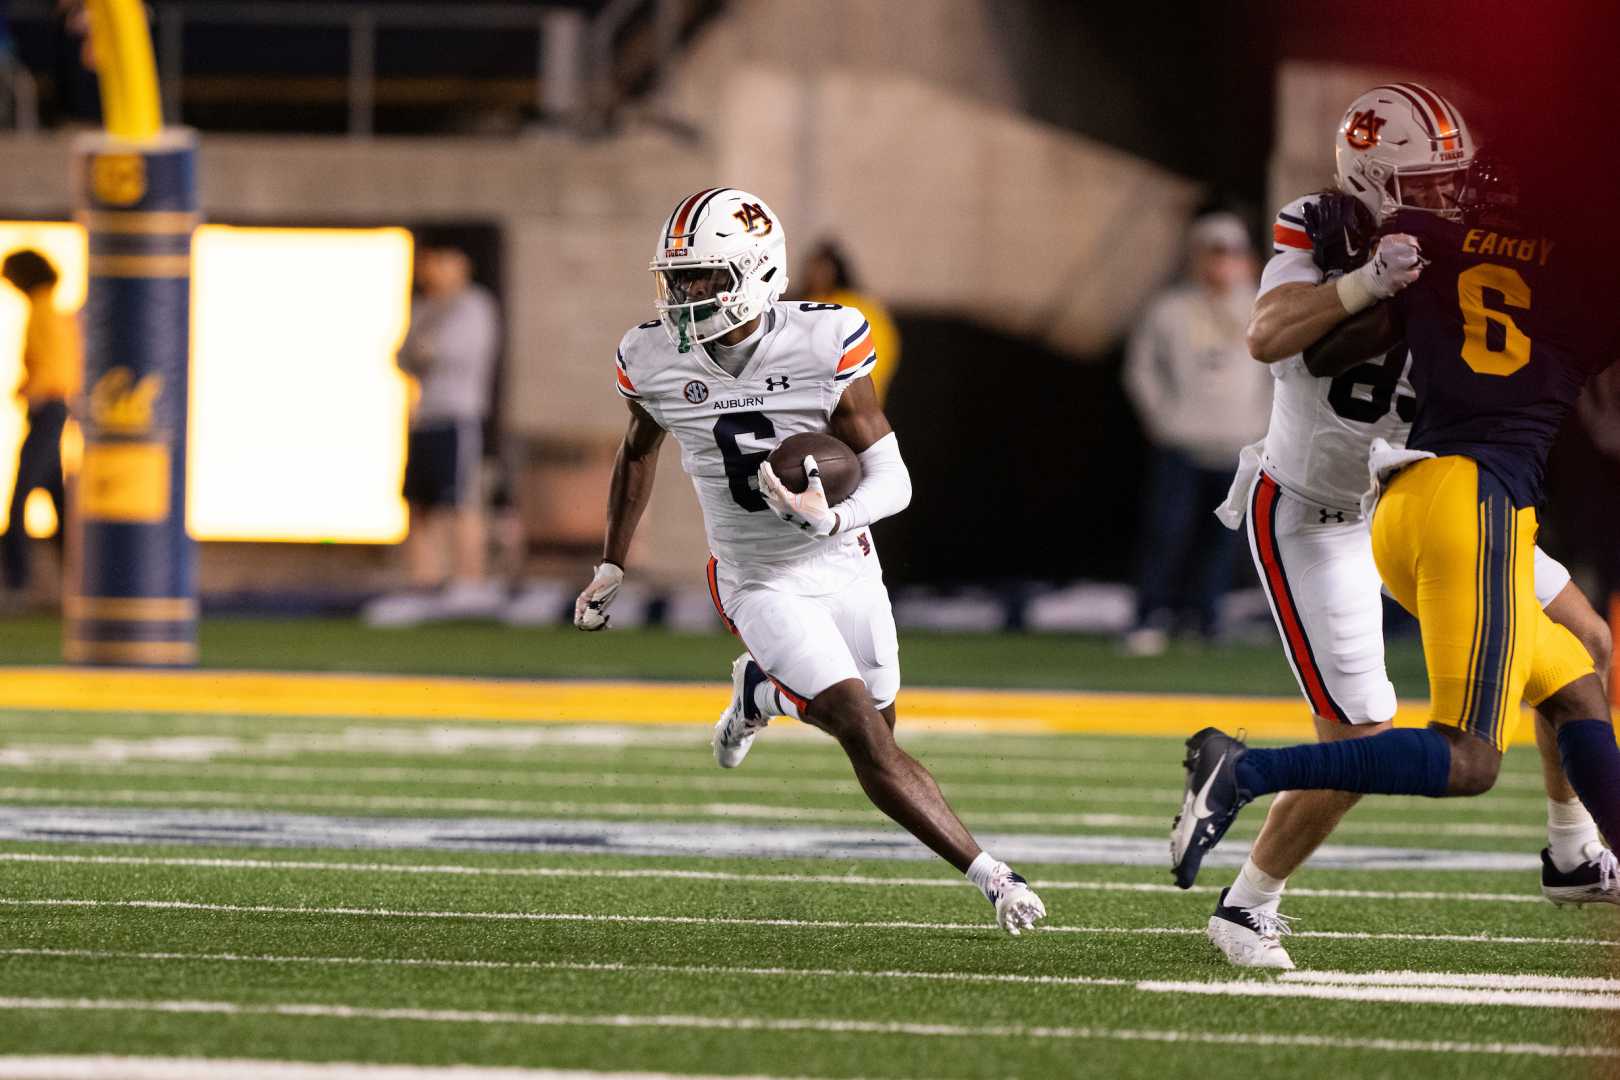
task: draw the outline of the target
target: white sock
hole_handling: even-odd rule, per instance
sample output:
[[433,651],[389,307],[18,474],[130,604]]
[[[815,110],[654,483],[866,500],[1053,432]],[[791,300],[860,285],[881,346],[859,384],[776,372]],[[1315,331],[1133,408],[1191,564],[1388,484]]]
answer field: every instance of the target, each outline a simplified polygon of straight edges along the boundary
[[1266,908],[1276,909],[1288,879],[1274,877],[1259,869],[1250,857],[1244,863],[1234,883],[1229,890],[1226,900],[1228,906],[1243,909]]
[[798,710],[778,689],[768,678],[756,686],[754,693],[754,703],[764,717],[788,716],[796,720],[802,720]]
[[1551,860],[1559,870],[1566,873],[1596,857],[1597,849],[1602,847],[1598,828],[1592,816],[1578,799],[1565,802],[1548,798],[1548,843]]
[[1010,867],[996,859],[988,852],[982,850],[966,870],[965,875],[971,883],[980,888],[988,899],[990,895],[989,886],[994,879],[1010,872]]

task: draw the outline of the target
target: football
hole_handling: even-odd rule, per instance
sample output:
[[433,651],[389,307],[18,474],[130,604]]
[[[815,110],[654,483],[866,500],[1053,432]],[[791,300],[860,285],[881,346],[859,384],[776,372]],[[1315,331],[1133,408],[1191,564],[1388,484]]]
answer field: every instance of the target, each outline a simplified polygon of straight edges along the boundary
[[819,469],[829,505],[837,505],[852,493],[861,480],[861,466],[855,452],[839,439],[827,433],[801,433],[787,438],[770,453],[769,461],[776,475],[791,492],[798,493],[806,490],[807,482],[803,461],[806,455],[813,456]]

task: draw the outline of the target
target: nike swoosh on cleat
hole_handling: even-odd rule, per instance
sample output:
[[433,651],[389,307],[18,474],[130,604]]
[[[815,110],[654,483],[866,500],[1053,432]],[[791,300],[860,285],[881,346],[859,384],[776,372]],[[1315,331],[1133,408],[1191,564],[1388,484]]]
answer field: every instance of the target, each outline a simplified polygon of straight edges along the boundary
[[1192,812],[1195,820],[1200,822],[1211,814],[1207,802],[1207,797],[1227,754],[1224,751],[1202,788],[1198,793],[1193,805]]

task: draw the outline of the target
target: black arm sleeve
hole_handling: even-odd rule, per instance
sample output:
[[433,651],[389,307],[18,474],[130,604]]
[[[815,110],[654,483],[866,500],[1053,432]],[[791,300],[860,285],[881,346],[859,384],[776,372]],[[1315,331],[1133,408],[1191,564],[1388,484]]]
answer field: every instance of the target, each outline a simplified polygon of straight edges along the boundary
[[1404,338],[1404,329],[1395,305],[1388,302],[1381,302],[1344,320],[1303,352],[1306,369],[1314,376],[1335,376],[1373,357],[1384,355]]

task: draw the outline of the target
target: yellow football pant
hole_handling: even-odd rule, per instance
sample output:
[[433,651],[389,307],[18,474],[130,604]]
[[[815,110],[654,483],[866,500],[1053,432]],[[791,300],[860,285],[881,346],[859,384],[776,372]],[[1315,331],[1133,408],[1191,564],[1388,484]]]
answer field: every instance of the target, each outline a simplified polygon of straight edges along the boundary
[[1538,525],[1534,508],[1515,508],[1498,479],[1467,457],[1451,456],[1422,460],[1399,471],[1388,484],[1377,505],[1372,524],[1373,551],[1380,575],[1393,597],[1420,621],[1431,692],[1431,720],[1471,732],[1505,750],[1519,718],[1521,699],[1535,705],[1595,668],[1588,653],[1568,629],[1550,620],[1537,602],[1533,585],[1533,551]]

